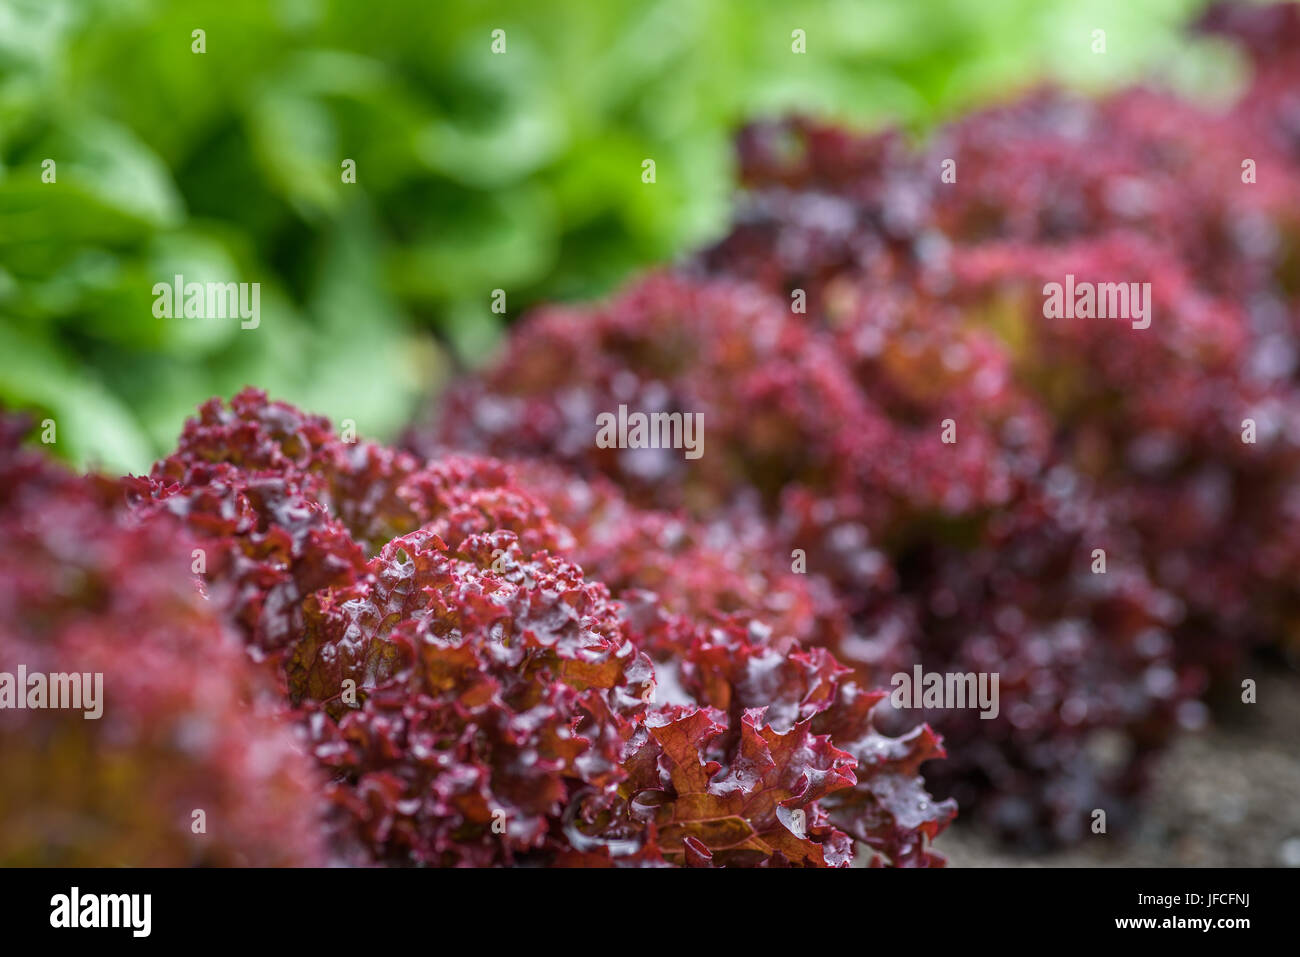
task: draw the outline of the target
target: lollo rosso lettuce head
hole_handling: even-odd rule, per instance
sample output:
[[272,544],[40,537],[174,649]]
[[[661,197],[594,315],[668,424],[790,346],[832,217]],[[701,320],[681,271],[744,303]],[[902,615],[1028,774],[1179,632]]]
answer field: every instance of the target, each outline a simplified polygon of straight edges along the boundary
[[[741,210],[729,235],[696,257],[695,270],[730,280],[747,279],[783,298],[800,289],[810,324],[828,330],[852,359],[864,388],[884,396],[895,420],[906,421],[917,409],[887,398],[900,380],[888,357],[910,349],[918,330],[945,349],[913,369],[949,399],[966,430],[984,428],[996,403],[953,392],[942,358],[975,330],[997,334],[1004,368],[1012,385],[1038,403],[1045,434],[1049,468],[1068,465],[1110,513],[1112,524],[1134,531],[1130,550],[1152,582],[1183,605],[1174,650],[1192,685],[1216,675],[1228,679],[1250,646],[1297,642],[1295,470],[1300,443],[1300,307],[1296,302],[1300,197],[1295,96],[1300,16],[1294,4],[1215,3],[1206,11],[1196,28],[1240,43],[1254,67],[1246,89],[1234,104],[1212,108],[1149,89],[1129,89],[1094,100],[1047,88],[969,115],[935,132],[923,149],[909,151],[895,134],[862,136],[802,118],[752,125],[737,139],[742,182]],[[1047,283],[1078,282],[1151,284],[1143,329],[1124,321],[1046,315]],[[1003,443],[1002,456],[1025,456]]]
[[[213,556],[205,584],[213,602],[226,607],[296,713],[325,775],[330,855],[345,863],[452,865],[549,864],[572,866],[844,866],[863,844],[870,862],[908,867],[942,864],[928,845],[956,811],[925,793],[917,768],[944,751],[928,728],[895,739],[878,732],[870,717],[881,695],[862,692],[825,650],[802,651],[798,638],[840,627],[833,596],[812,595],[775,572],[753,540],[631,505],[608,484],[597,487],[561,470],[455,455],[430,458],[333,437],[326,423],[249,390],[224,405],[211,401],[187,426],[177,452],[126,485],[134,512],[178,515]],[[575,557],[617,576],[612,589],[574,562]],[[698,564],[731,572],[707,582]]]
[[[967,324],[960,309],[922,291],[907,296],[888,283],[837,284],[828,310],[812,322],[750,286],[658,274],[595,309],[550,309],[523,325],[499,364],[461,386],[445,409],[439,431],[414,434],[417,449],[445,443],[508,456],[518,435],[524,457],[550,447],[566,466],[592,476],[576,498],[559,483],[539,482],[572,525],[581,562],[620,587],[650,587],[670,610],[724,611],[738,599],[780,638],[788,634],[830,649],[869,688],[920,665],[928,672],[999,675],[1000,711],[986,720],[973,708],[896,715],[889,727],[914,728],[921,716],[943,732],[954,753],[934,779],[1000,833],[1025,843],[1078,838],[1095,806],[1128,809],[1141,788],[1149,759],[1194,712],[1183,707],[1197,680],[1173,668],[1171,632],[1180,604],[1148,581],[1134,543],[1084,473],[1055,455],[1048,407],[1016,378],[1015,355],[989,330]],[[641,482],[636,449],[596,449],[590,439],[596,411],[650,393],[673,397],[660,408],[702,411],[709,453],[686,469],[669,463],[653,485]],[[666,617],[629,617],[664,674],[688,661],[694,634]],[[609,505],[606,478],[646,505],[687,505],[687,516]],[[689,555],[688,571],[665,584],[660,566],[674,562]],[[639,341],[675,343],[671,362],[649,348],[623,346]],[[1112,556],[1107,575],[1091,571],[1096,548]],[[959,429],[955,445],[941,441],[945,418]],[[791,572],[800,551],[806,559],[805,575]],[[573,347],[572,362],[552,361]]]
[[[19,445],[24,428],[15,418],[0,419],[0,672],[10,681],[25,671],[28,686],[16,689],[30,707],[19,710],[11,697],[0,711],[0,752],[4,755],[5,785],[0,791],[0,862],[7,866],[270,866],[319,864],[326,858],[320,825],[322,780],[276,690],[247,658],[239,638],[196,588],[191,572],[195,559],[182,528],[164,516],[137,518],[123,514],[120,489],[108,480],[77,477]],[[79,681],[79,699],[54,695],[61,674]]]

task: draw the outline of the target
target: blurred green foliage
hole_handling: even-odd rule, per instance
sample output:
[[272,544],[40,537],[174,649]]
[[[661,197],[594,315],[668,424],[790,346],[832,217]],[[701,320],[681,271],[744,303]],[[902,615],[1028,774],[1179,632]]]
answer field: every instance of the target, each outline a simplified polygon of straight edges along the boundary
[[[1205,90],[1223,86],[1213,55],[1191,57],[1179,32],[1192,0],[1113,0],[1052,4],[1036,0],[811,0],[799,4],[744,0],[401,0],[0,0],[0,402],[52,415],[59,427],[58,452],[77,463],[143,471],[199,401],[252,384],[382,438],[393,433],[455,364],[483,361],[507,320],[540,299],[586,297],[604,291],[638,266],[669,258],[721,230],[732,190],[729,133],[745,118],[797,110],[865,125],[899,121],[915,132],[977,101],[1007,95],[1042,75],[1086,85],[1121,83],[1175,63]],[[244,331],[236,320],[154,318],[152,287],[178,273],[190,281],[261,282],[261,324]],[[1095,28],[1107,30],[1106,56],[1089,51]],[[496,288],[507,290],[507,315],[489,309]],[[656,184],[640,180],[645,158],[657,162]],[[506,53],[492,53],[492,30],[505,30]],[[795,29],[806,31],[806,54],[791,52]],[[342,182],[343,160],[356,162],[356,184]],[[57,161],[55,183],[41,181],[46,158]],[[205,31],[206,53],[192,52],[196,28]]]

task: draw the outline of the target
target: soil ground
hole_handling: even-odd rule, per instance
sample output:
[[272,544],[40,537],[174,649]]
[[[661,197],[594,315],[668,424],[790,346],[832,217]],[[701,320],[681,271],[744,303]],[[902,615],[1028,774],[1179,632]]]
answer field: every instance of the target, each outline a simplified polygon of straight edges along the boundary
[[958,821],[934,843],[954,867],[1155,866],[1300,866],[1300,672],[1274,665],[1258,673],[1258,699],[1256,705],[1234,709],[1232,721],[1219,717],[1216,724],[1201,733],[1183,736],[1159,759],[1141,828],[1127,840],[1100,834],[1076,847],[1030,857],[998,846]]

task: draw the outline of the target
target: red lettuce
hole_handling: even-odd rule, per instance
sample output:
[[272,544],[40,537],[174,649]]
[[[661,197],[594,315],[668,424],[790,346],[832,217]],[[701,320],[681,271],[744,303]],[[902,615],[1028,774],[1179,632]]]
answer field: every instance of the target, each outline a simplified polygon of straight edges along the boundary
[[[176,453],[125,486],[133,512],[179,516],[214,556],[205,580],[208,592],[241,626],[251,649],[282,688],[326,773],[331,853],[349,863],[460,865],[469,864],[838,866],[854,860],[856,839],[867,844],[872,861],[906,866],[941,864],[928,843],[956,813],[952,803],[930,801],[919,783],[919,763],[944,754],[932,734],[892,739],[871,727],[871,703],[825,651],[802,652],[798,639],[838,628],[844,619],[829,593],[814,597],[790,574],[780,574],[754,538],[635,508],[615,491],[548,468],[517,469],[492,460],[458,456],[425,457],[335,438],[323,421],[246,390],[227,406],[209,402],[187,426]],[[777,684],[754,683],[758,662],[794,670]],[[731,577],[702,580],[696,560],[733,568]],[[570,556],[615,575],[614,593]],[[575,503],[601,499],[603,518]],[[838,750],[831,734],[851,736],[852,750]],[[753,668],[736,672],[742,649]]]
[[84,708],[0,710],[0,753],[4,754],[5,786],[0,789],[0,862],[8,866],[269,866],[321,864],[326,858],[320,827],[322,782],[273,684],[248,660],[239,637],[194,586],[191,544],[178,524],[161,515],[138,520],[122,512],[120,489],[109,480],[77,477],[18,445],[23,429],[16,419],[0,418],[0,673],[103,675],[99,718],[86,718]]

